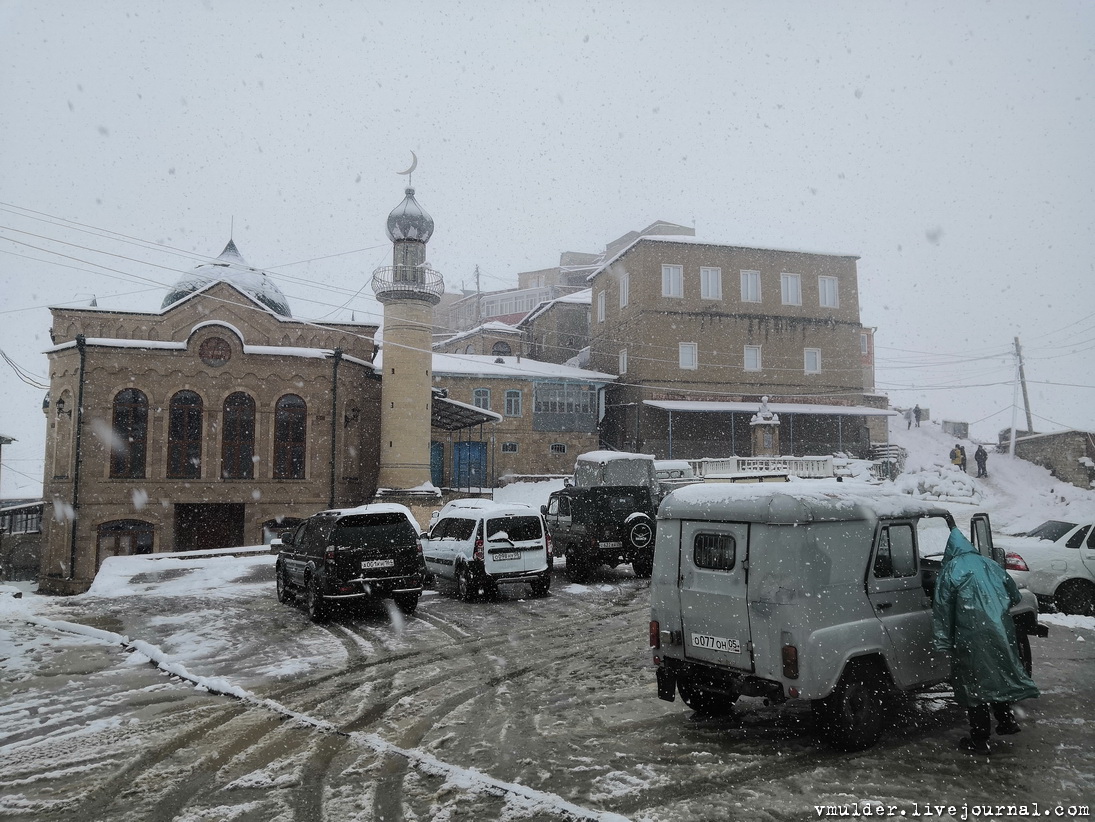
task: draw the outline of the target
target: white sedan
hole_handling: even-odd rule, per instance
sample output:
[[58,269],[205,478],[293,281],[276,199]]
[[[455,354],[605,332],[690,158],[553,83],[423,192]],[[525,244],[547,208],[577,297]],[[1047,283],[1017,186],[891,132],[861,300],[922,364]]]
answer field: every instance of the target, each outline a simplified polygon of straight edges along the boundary
[[1053,520],[1049,520],[1021,537],[997,539],[997,545],[1006,552],[1006,568],[1020,586],[1024,585],[1044,603],[1054,603],[1060,612],[1095,616],[1095,529],[1090,521],[1084,524]]

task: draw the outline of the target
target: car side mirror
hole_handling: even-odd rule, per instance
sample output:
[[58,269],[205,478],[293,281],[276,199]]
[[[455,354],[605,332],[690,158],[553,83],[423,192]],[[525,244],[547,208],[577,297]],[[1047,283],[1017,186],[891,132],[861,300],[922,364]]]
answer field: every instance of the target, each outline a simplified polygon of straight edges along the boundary
[[291,546],[294,545],[293,532],[291,531],[287,531],[282,534],[280,539],[282,544]]
[[547,506],[545,505],[541,505],[540,507],[540,511],[542,515],[546,515],[547,513]]

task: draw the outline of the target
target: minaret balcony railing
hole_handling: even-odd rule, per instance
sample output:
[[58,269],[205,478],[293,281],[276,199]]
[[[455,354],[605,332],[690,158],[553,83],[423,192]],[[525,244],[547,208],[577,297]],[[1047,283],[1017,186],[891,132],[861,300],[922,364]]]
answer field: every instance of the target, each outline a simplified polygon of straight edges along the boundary
[[444,290],[444,282],[441,274],[427,264],[412,265],[385,266],[377,269],[373,272],[371,285],[375,295],[382,302],[405,299],[426,301],[435,304],[439,302]]

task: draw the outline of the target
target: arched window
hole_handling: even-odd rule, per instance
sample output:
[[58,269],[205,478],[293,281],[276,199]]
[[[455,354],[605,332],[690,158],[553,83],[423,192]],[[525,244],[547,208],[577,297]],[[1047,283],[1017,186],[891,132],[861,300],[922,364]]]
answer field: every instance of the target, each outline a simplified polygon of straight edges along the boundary
[[137,389],[125,389],[116,395],[113,402],[113,413],[110,476],[116,478],[145,478],[145,472],[148,419],[148,403],[146,395]]
[[189,390],[178,391],[171,399],[169,409],[167,477],[172,478],[197,479],[201,477],[202,421],[203,404],[199,395]]
[[307,407],[305,401],[298,396],[289,394],[282,397],[277,401],[275,413],[274,440],[274,477],[278,479],[304,479],[307,427]]
[[252,479],[254,474],[255,402],[249,395],[243,392],[235,392],[226,398],[224,404],[222,435],[222,477],[226,479]]
[[490,389],[486,388],[477,388],[473,390],[473,402],[475,406],[483,409],[490,410],[491,404],[491,400]]
[[138,520],[117,520],[99,524],[97,531],[97,569],[104,560],[112,556],[124,556],[151,553],[153,549],[154,529],[150,523]]
[[505,416],[518,417],[522,416],[522,392],[519,390],[505,390]]
[[510,345],[504,341],[496,341],[492,348],[492,356],[510,356],[512,352]]

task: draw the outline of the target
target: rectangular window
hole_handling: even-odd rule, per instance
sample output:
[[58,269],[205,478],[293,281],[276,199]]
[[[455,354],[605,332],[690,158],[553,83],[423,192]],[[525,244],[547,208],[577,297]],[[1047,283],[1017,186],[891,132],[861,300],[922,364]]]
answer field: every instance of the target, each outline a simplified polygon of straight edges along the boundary
[[716,300],[722,300],[722,287],[721,268],[715,267],[700,267],[701,299]]
[[618,367],[620,376],[627,373],[627,350],[624,349],[619,352],[619,358]]
[[809,348],[804,350],[804,367],[806,373],[820,373],[821,369],[821,353],[820,349]]
[[706,569],[728,571],[734,569],[736,558],[736,546],[734,538],[730,535],[724,534],[697,534],[694,541],[693,561],[697,567]]
[[861,332],[860,339],[861,354],[865,355],[869,354],[869,343],[868,334]]
[[679,367],[683,369],[688,369],[693,370],[698,368],[698,347],[696,343],[679,343]]
[[473,404],[477,407],[488,410],[490,410],[490,389],[484,388],[478,388],[473,390]]
[[783,273],[781,276],[781,289],[782,303],[785,305],[801,305],[801,286],[800,275],[796,274]]
[[605,322],[606,307],[605,291],[600,291],[597,295],[597,322]]
[[757,371],[761,370],[761,346],[747,346],[744,347],[744,369],[748,371]]
[[619,304],[621,309],[627,307],[629,300],[629,273],[624,273],[620,279]]
[[741,302],[761,302],[761,293],[760,272],[751,270],[743,270],[740,272],[741,280]]
[[838,308],[839,304],[838,281],[837,277],[827,276],[818,276],[819,294],[819,302],[822,307]]
[[683,298],[683,267],[679,265],[662,265],[662,297]]
[[501,449],[502,453],[518,453],[519,449],[518,443],[514,442],[503,442],[501,445]]
[[522,392],[519,390],[507,390],[505,393],[505,416],[514,417],[518,417],[522,416]]

